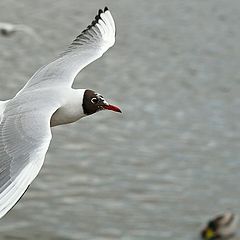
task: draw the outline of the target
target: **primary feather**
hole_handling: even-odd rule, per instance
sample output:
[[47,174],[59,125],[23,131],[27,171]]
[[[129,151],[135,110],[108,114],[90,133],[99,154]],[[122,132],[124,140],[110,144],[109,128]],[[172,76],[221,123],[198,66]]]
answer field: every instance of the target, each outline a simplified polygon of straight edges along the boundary
[[64,53],[60,55],[60,57],[51,63],[37,71],[29,81],[26,85],[24,89],[31,88],[41,87],[46,86],[52,86],[56,84],[69,87],[72,86],[74,79],[79,72],[86,66],[90,63],[101,57],[108,49],[114,45],[115,41],[115,26],[114,21],[110,12],[106,7],[104,11],[100,10],[94,21],[76,38]]

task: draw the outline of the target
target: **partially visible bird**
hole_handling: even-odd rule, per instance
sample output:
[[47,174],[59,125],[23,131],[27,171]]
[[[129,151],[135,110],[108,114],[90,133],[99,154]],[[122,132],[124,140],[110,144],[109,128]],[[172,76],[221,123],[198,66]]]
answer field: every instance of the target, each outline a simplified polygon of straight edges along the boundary
[[23,32],[39,40],[41,39],[39,37],[35,30],[28,26],[23,24],[15,24],[3,22],[0,22],[0,34],[3,36],[8,37],[16,33],[17,32]]
[[221,215],[216,216],[214,219],[210,220],[205,228],[201,231],[201,235],[202,239],[207,240],[221,240],[228,239],[234,236],[237,228],[238,222],[238,216],[235,215],[235,214],[228,212]]
[[[95,91],[88,89],[76,89],[72,88],[73,83],[76,76],[87,65],[101,57],[115,42],[115,24],[111,14],[106,6],[104,10],[100,10],[90,25],[77,36],[68,49],[52,62],[39,69],[26,84],[13,98],[6,101],[0,101],[0,218],[4,216],[18,201],[38,174],[41,168],[52,137],[51,128],[58,125],[72,123],[82,118],[104,110],[110,110],[116,112],[122,112],[117,106],[109,104],[103,96]],[[99,82],[102,76],[97,76]],[[91,134],[91,129],[85,129]]]

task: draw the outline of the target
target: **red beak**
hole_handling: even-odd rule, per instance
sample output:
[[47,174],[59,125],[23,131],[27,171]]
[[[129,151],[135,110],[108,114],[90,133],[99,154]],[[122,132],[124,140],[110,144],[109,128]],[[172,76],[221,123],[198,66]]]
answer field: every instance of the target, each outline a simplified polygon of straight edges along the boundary
[[108,110],[111,110],[117,112],[122,113],[119,107],[112,105],[104,105],[103,107]]

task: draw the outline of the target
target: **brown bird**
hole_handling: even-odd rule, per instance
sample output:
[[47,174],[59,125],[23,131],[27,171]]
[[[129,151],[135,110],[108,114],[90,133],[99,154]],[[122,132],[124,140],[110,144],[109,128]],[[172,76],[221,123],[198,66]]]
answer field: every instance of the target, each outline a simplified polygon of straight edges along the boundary
[[234,236],[237,228],[238,221],[238,217],[232,213],[228,212],[221,215],[216,216],[214,219],[210,220],[205,228],[201,231],[201,235],[202,239],[207,240],[221,240],[228,239]]

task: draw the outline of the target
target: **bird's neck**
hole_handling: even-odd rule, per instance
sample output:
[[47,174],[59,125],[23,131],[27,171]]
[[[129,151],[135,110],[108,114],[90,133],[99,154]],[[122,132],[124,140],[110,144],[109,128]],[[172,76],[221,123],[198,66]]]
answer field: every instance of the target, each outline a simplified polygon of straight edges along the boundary
[[85,116],[86,116],[83,111],[82,105],[85,89],[71,89],[71,91],[67,92],[65,96],[64,97],[66,100],[63,104],[53,115],[51,119],[51,127],[53,127],[59,125],[72,123],[76,121]]

